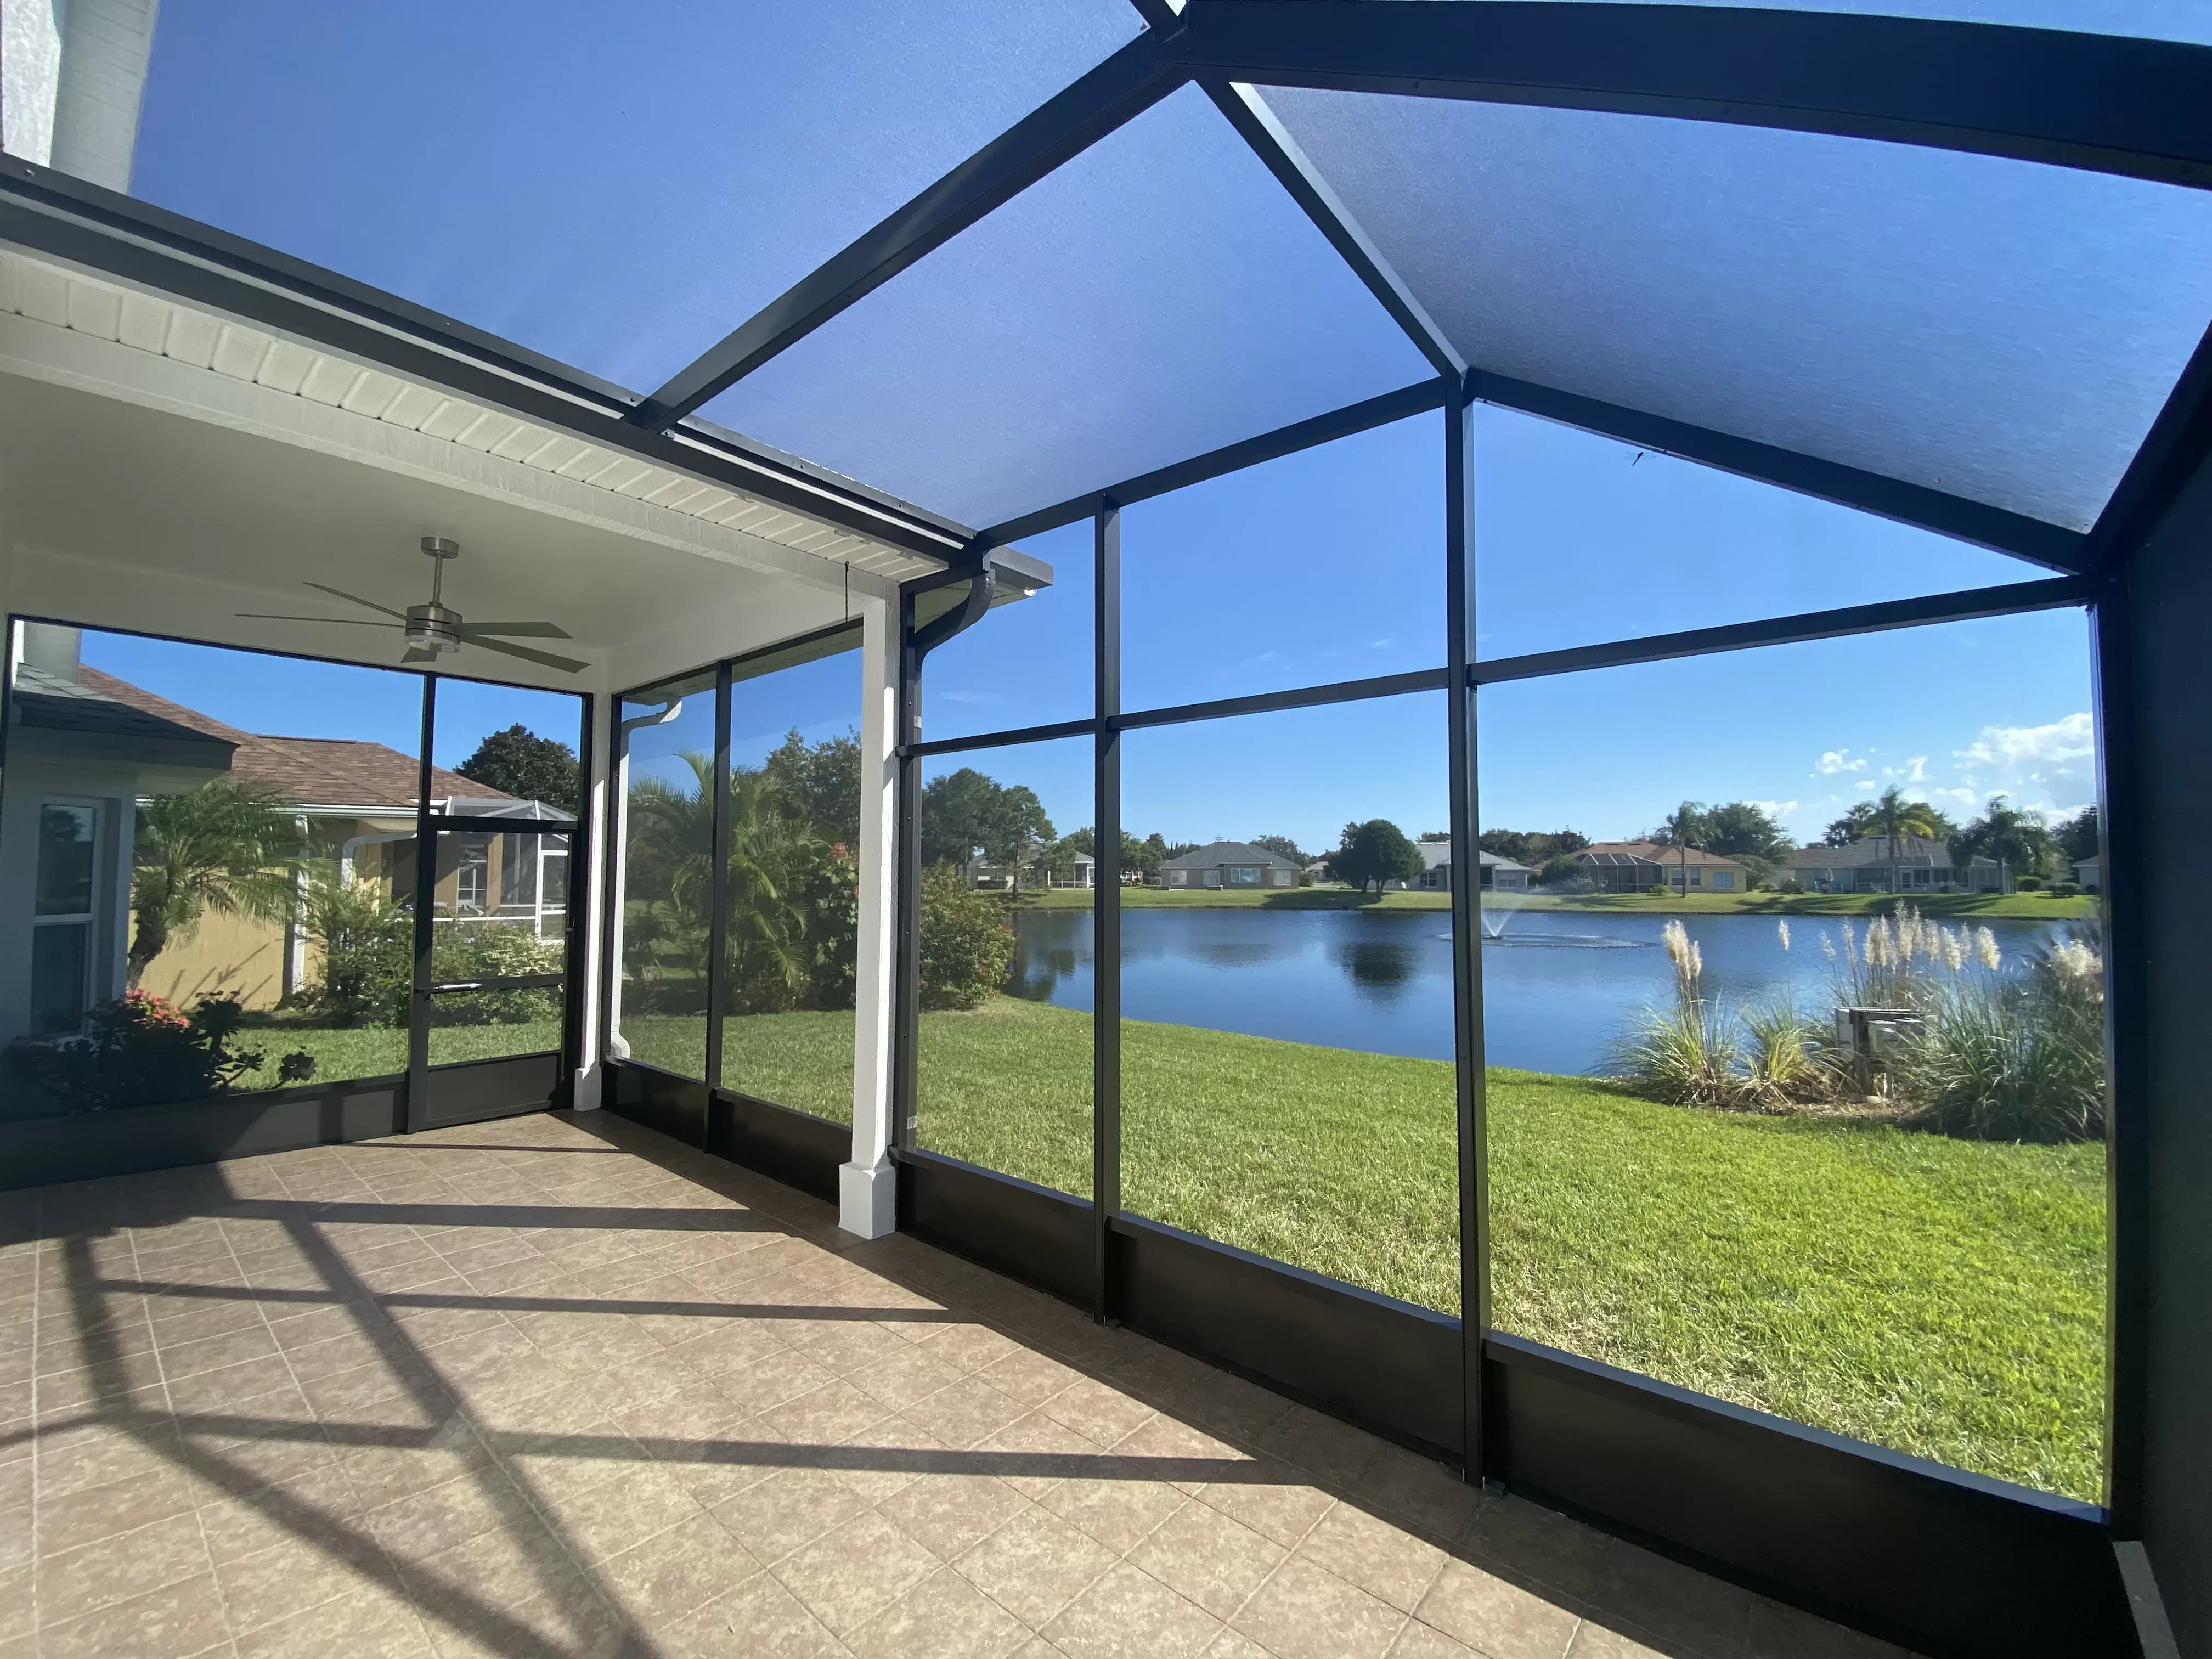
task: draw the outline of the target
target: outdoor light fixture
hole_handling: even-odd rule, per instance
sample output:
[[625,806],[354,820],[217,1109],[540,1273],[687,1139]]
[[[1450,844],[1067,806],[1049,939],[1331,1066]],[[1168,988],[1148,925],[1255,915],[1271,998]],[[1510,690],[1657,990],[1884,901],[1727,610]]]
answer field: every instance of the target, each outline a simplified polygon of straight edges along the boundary
[[441,601],[444,564],[460,556],[459,543],[445,537],[423,536],[420,550],[434,562],[433,591],[429,601],[398,611],[319,582],[307,581],[305,585],[397,619],[392,622],[373,622],[363,619],[274,615],[270,613],[237,613],[241,617],[403,629],[408,647],[402,663],[430,663],[466,644],[574,673],[588,665],[580,660],[515,645],[495,635],[568,639],[567,631],[547,621],[471,623]]

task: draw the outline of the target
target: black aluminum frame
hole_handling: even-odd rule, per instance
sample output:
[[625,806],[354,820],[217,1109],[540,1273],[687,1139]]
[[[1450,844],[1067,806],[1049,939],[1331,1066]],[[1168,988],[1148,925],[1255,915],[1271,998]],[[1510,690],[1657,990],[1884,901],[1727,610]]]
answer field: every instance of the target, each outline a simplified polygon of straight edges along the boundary
[[[624,805],[615,787],[624,756],[621,708],[626,702],[647,702],[662,687],[711,674],[714,690],[711,872],[703,1078],[693,1079],[633,1059],[609,1060],[613,1085],[603,1097],[612,1109],[826,1198],[836,1196],[836,1167],[849,1158],[850,1128],[721,1084],[727,980],[727,890],[732,830],[730,777],[732,689],[740,681],[786,665],[780,659],[807,660],[860,647],[863,624],[848,618],[612,694],[602,873],[610,902],[620,879]],[[602,918],[599,1052],[606,1056],[614,1031],[612,991],[622,974],[613,947],[614,908],[611,901]]]
[[[514,683],[306,653],[237,645],[17,611],[8,614],[9,638],[21,623],[64,627],[280,659],[368,668],[420,681],[421,704],[416,779],[416,862],[408,1061],[404,1071],[388,1078],[350,1079],[289,1092],[287,1097],[362,1090],[372,1084],[398,1085],[393,1130],[413,1133],[441,1123],[568,1104],[582,1035],[585,931],[590,921],[574,875],[590,867],[592,850],[588,796],[593,727],[590,696]],[[564,915],[564,964],[561,974],[441,985],[431,973],[436,834],[441,831],[567,835],[570,839],[570,894]],[[579,706],[580,811],[571,821],[496,818],[435,812],[430,807],[436,685],[445,678],[574,696]],[[432,996],[451,991],[521,988],[526,982],[562,985],[563,991],[561,1037],[556,1050],[433,1066],[429,1062],[428,1010]],[[483,1073],[466,1092],[476,1101],[449,1118],[432,1113],[435,1079],[471,1069]],[[0,769],[3,767],[13,675],[0,675]],[[531,1087],[549,1056],[553,1063],[550,1085],[540,1095]]]
[[[1499,1481],[1723,1575],[1876,1632],[1943,1651],[2047,1653],[2117,1651],[2106,1643],[2125,1621],[2105,1540],[2124,1530],[2140,1485],[2137,1414],[2121,1400],[2140,1375],[2141,1133],[2123,1096],[2135,998],[2117,947],[2107,1006],[2114,1010],[2109,1510],[1998,1483],[1633,1376],[1490,1328],[1478,890],[1462,880],[1452,890],[1463,1309],[1457,1320],[1167,1227],[1123,1210],[1120,1194],[1119,858],[1121,732],[1457,688],[1448,706],[1452,834],[1474,848],[1478,828],[1475,702],[1483,685],[1966,620],[2076,607],[2098,639],[2100,759],[2110,778],[2125,766],[2115,643],[2124,635],[2112,578],[2071,573],[1999,586],[1490,659],[1474,658],[1474,416],[1478,379],[1438,398],[1425,386],[1136,482],[1139,500],[1383,423],[1440,409],[1445,453],[1447,662],[1439,668],[1152,709],[1124,708],[1121,695],[1118,489],[1080,499],[1095,523],[1094,711],[1088,718],[935,740],[919,737],[921,654],[908,646],[899,746],[902,916],[910,939],[919,873],[919,777],[922,761],[945,756],[1089,736],[1095,744],[1093,1197],[1089,1203],[917,1147],[914,1136],[919,987],[908,954],[895,984],[902,1227],[1488,1480]],[[1923,1571],[1905,1584],[1854,1591],[1849,1572],[1793,1561],[1865,1559],[1867,1516],[1925,1541]],[[1844,1510],[1808,1521],[1771,1482],[1810,1481]],[[2108,786],[2105,824],[2124,831],[2124,794]],[[1641,1462],[1622,1436],[1649,1424],[1655,1449]],[[1741,1504],[1741,1524],[1711,1520],[1721,1491]],[[1978,1573],[1990,1601],[1955,1587]]]

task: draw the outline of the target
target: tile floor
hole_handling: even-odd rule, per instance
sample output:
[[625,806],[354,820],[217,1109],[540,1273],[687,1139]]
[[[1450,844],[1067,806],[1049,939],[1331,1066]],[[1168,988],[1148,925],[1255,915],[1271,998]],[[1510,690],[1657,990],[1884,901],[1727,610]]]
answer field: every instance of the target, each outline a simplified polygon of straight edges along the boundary
[[1481,1496],[1416,1456],[905,1238],[864,1243],[836,1232],[829,1206],[616,1119],[539,1117],[0,1197],[0,1659],[222,1655],[380,1659],[386,1656],[1112,1656],[1363,1659],[1860,1656],[1896,1652],[1621,1544],[1519,1500]]

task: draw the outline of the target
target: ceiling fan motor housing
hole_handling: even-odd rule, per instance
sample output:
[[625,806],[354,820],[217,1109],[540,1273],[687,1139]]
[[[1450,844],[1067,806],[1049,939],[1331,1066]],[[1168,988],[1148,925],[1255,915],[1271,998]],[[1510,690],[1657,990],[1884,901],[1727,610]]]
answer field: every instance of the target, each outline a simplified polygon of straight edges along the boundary
[[442,654],[458,650],[462,642],[457,629],[462,620],[461,613],[435,602],[409,606],[406,612],[406,639],[410,647]]

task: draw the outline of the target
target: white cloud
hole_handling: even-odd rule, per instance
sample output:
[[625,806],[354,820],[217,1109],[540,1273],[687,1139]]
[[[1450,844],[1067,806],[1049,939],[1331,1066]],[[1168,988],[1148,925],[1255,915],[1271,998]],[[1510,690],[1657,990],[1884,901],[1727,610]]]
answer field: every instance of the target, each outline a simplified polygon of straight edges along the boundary
[[1832,775],[1863,771],[1869,763],[1864,757],[1851,758],[1850,750],[1847,750],[1824,751],[1818,764],[1817,775]]
[[1746,803],[1760,810],[1777,820],[1783,820],[1798,810],[1801,803],[1795,799],[1784,800],[1753,800]]
[[1924,784],[1929,781],[1926,766],[1929,757],[1923,755],[1908,757],[1903,768],[1884,768],[1884,776],[1899,780],[1902,783],[1915,785]]
[[1978,805],[1979,799],[1976,792],[1970,787],[1934,788],[1929,792],[1932,804],[1950,801],[1965,809],[1972,809]]
[[1002,694],[990,690],[978,691],[951,690],[939,694],[941,701],[956,704],[988,704],[1003,701]]
[[1877,787],[1874,781],[1868,779],[1863,779],[1856,781],[1854,787],[1856,790],[1872,793]]
[[2086,759],[2094,755],[2094,738],[2092,716],[2087,712],[2071,714],[2058,721],[2040,726],[1984,726],[1976,742],[1955,753],[1955,757],[1966,766],[2023,768],[2034,765],[2059,765]]

